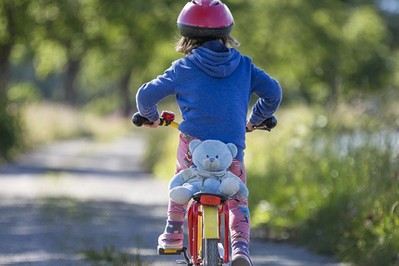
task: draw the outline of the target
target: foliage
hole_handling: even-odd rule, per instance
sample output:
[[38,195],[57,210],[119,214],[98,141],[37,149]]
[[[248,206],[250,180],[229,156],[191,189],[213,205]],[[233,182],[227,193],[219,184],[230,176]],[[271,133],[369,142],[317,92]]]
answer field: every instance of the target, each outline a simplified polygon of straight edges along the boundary
[[[119,96],[119,106],[132,108],[131,103],[126,101],[129,96],[128,92],[133,93],[142,82],[162,72],[178,55],[173,48],[173,43],[177,40],[176,19],[183,3],[171,0],[129,1],[92,0],[88,1],[14,1],[6,0],[0,7],[10,13],[17,27],[0,27],[0,41],[11,48],[13,68],[21,68],[20,62],[31,64],[36,74],[36,81],[55,78],[53,89],[48,95],[51,99],[64,93],[56,92],[64,88],[66,93],[60,98],[66,101],[68,86],[76,95],[79,106],[98,98]],[[397,19],[396,15],[383,13],[376,2],[370,1],[278,1],[248,1],[230,0],[226,2],[235,16],[236,25],[233,32],[242,42],[241,50],[254,58],[256,63],[278,78],[284,86],[286,93],[296,99],[323,104],[328,100],[340,101],[344,97],[352,97],[362,91],[378,90],[393,84],[398,69],[393,55],[397,46],[394,36],[396,28],[391,26]],[[0,20],[7,22],[7,12],[0,12]],[[22,48],[28,52],[16,56]]]
[[291,1],[272,0],[274,1],[250,1],[243,10],[237,10],[237,36],[242,40],[242,50],[254,57],[256,62],[278,78],[283,85],[286,94],[295,100],[303,99],[310,103],[329,103],[336,105],[341,97],[351,97],[355,91],[378,90],[382,88],[386,82],[387,71],[385,61],[389,51],[387,44],[387,30],[384,22],[375,6],[365,3],[359,3],[354,6],[346,1],[309,1],[305,0]]
[[[184,3],[171,0],[128,1],[92,0],[21,1],[6,0],[0,2],[0,94],[2,98],[12,86],[21,86],[26,94],[28,86],[39,90],[38,97],[51,101],[58,101],[103,114],[118,112],[126,116],[134,111],[134,94],[141,84],[159,74],[175,59],[181,56],[173,50],[173,45],[177,40],[176,18]],[[324,105],[329,102],[333,108],[340,102],[361,97],[367,92],[390,88],[397,89],[399,85],[397,57],[398,50],[397,25],[398,14],[386,11],[380,1],[307,1],[303,0],[291,1],[256,1],[226,0],[234,15],[236,24],[233,34],[242,42],[240,50],[254,59],[255,63],[277,78],[284,88],[285,98],[284,104],[297,101]],[[36,98],[19,95],[27,100]],[[13,90],[13,97],[18,94]]]
[[[90,59],[90,64],[85,64],[81,77],[82,81],[89,87],[90,93],[84,93],[85,96],[91,98],[101,96],[106,91],[108,96],[114,94],[119,96],[119,105],[124,115],[130,114],[132,107],[132,102],[129,88],[142,82],[142,80],[137,81],[153,59],[159,64],[156,53],[154,52],[163,40],[172,38],[175,27],[172,23],[173,14],[177,5],[175,1],[164,1],[154,0],[142,2],[134,1],[118,1],[100,0],[97,4],[97,13],[103,18],[102,22],[103,26],[102,30],[103,42],[101,46],[95,47],[89,51]],[[99,82],[98,77],[103,82]],[[148,34],[151,32],[155,34]]]
[[[250,199],[252,205],[254,226],[267,229],[268,237],[276,239],[291,239],[303,244],[318,252],[336,255],[340,260],[353,262],[359,265],[394,265],[398,264],[399,236],[396,229],[399,223],[398,200],[399,196],[398,165],[399,152],[396,141],[397,135],[392,124],[381,123],[381,117],[363,113],[357,117],[357,126],[348,128],[336,117],[326,115],[321,112],[311,112],[306,109],[286,110],[279,115],[280,125],[262,141],[257,137],[248,137],[247,167],[249,179]],[[370,132],[361,128],[373,121],[380,125]]]
[[13,84],[8,91],[7,94],[10,102],[15,104],[16,103],[20,104],[28,102],[28,103],[38,101],[40,98],[40,93],[37,87],[35,87],[32,83],[28,82],[24,82],[24,83]]
[[18,117],[18,113],[13,106],[7,105],[3,99],[0,99],[0,164],[7,160],[11,159],[17,152],[21,145],[20,122]]
[[7,88],[10,77],[11,68],[10,59],[13,47],[24,35],[29,27],[29,23],[25,28],[24,24],[26,21],[23,12],[27,5],[27,0],[15,1],[0,1],[0,162],[11,159],[21,145],[20,126],[18,116],[18,110],[8,102]]

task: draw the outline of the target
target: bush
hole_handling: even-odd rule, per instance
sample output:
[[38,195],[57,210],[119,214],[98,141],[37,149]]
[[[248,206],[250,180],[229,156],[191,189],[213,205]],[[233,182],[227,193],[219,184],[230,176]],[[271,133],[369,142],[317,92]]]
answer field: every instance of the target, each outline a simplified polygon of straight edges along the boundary
[[[349,128],[342,124],[325,123],[329,121],[338,121],[338,118],[315,114],[303,109],[282,113],[280,126],[267,137],[249,139],[247,163],[251,207],[253,211],[253,224],[258,227],[267,228],[268,236],[272,238],[293,240],[303,244],[315,251],[326,254],[333,254],[345,261],[349,261],[364,265],[394,265],[398,263],[399,235],[396,229],[399,224],[399,191],[398,176],[399,170],[397,148],[391,145],[396,137],[394,132],[371,133],[356,126]],[[357,120],[358,125],[364,125],[366,120],[373,123],[372,117]]]

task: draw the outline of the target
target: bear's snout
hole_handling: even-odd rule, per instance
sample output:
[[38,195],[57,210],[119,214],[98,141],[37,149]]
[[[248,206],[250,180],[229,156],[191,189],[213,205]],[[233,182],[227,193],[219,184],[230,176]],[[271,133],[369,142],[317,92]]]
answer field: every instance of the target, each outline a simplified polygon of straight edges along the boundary
[[220,162],[217,158],[213,157],[209,157],[205,159],[202,164],[204,167],[209,169],[210,170],[218,170],[220,166]]

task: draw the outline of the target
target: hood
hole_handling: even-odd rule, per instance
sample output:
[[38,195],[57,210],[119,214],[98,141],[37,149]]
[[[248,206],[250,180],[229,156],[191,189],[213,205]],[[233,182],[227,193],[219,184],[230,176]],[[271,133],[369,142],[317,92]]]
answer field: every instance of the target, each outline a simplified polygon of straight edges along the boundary
[[241,59],[240,53],[234,49],[230,49],[225,46],[219,41],[210,41],[205,43],[201,46],[193,50],[191,54],[188,57],[189,60],[212,77],[223,78],[231,75],[235,70],[239,64]]

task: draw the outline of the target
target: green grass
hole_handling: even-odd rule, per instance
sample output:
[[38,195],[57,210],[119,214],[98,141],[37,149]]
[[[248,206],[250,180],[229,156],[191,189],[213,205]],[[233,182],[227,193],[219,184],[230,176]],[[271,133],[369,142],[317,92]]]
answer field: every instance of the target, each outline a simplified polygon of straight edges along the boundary
[[[388,121],[377,117],[363,115],[347,125],[335,116],[327,116],[306,110],[296,110],[282,112],[280,127],[262,139],[257,136],[253,139],[249,138],[247,165],[251,207],[253,215],[253,225],[264,229],[270,238],[279,239],[289,239],[302,244],[317,252],[333,255],[344,261],[352,262],[358,265],[397,265],[399,261],[399,234],[397,229],[399,225],[399,169],[397,148],[391,145],[396,138],[395,131],[390,128]],[[378,121],[382,122],[372,130],[364,125],[376,125]],[[320,123],[320,119],[328,122]]]
[[90,249],[82,252],[83,257],[88,261],[94,266],[146,266],[150,265],[149,263],[144,261],[141,257],[139,252],[133,256],[127,252],[123,252],[116,250],[116,248],[112,246],[108,246],[110,247],[105,247],[101,250]]

